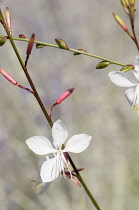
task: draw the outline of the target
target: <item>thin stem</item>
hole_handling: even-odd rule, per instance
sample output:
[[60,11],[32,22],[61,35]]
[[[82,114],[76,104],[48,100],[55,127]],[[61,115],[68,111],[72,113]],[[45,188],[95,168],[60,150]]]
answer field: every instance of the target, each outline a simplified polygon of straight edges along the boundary
[[134,25],[134,23],[131,19],[131,26],[133,34],[134,40],[135,43],[138,50],[139,52],[139,46],[138,41],[136,35]]
[[51,119],[48,114],[40,98],[38,93],[32,80],[28,72],[27,68],[26,68],[22,59],[13,40],[7,27],[1,11],[0,9],[0,19],[3,26],[7,34],[13,48],[17,57],[22,68],[24,72],[31,87],[34,93],[34,95],[40,106],[45,116],[51,127],[52,127],[53,124]]
[[[92,54],[93,53],[89,53],[81,50],[78,50],[70,48],[67,50],[75,53],[78,53],[88,56],[103,60],[107,61],[113,64],[121,66],[125,66],[125,64],[112,60],[107,58]],[[58,45],[47,43],[46,42],[34,41],[34,43],[44,46],[47,46],[61,49]],[[13,40],[28,42],[29,42],[29,39],[24,38],[20,38],[12,37]],[[0,38],[4,38],[6,36],[0,36]]]
[[101,209],[95,199],[92,194],[89,190],[81,176],[74,163],[69,155],[68,154],[68,158],[73,168],[76,173],[78,179],[82,185],[87,194],[93,203],[97,210],[101,210]]
[[[13,40],[12,36],[11,36],[9,31],[7,27],[1,11],[0,9],[0,21],[1,21],[6,32],[13,48],[21,65],[24,72],[34,93],[34,95],[40,106],[40,107],[42,110],[51,128],[53,125],[53,123],[46,110],[38,94],[36,89],[30,76],[27,70],[27,69],[24,64],[21,57]],[[82,184],[83,187],[93,203],[97,210],[101,210],[99,206],[95,200],[91,193],[87,187],[81,176],[76,167],[74,163],[70,157],[69,155],[69,160],[73,168],[77,175],[77,177]],[[57,46],[56,46],[57,48],[59,47]]]

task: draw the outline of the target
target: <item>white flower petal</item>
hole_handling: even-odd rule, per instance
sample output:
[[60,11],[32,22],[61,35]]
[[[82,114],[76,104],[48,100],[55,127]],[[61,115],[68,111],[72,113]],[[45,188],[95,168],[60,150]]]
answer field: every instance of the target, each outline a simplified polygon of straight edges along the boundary
[[139,56],[137,55],[134,60],[133,62],[134,68],[134,74],[135,76],[138,80],[139,82]]
[[57,148],[61,148],[62,144],[64,144],[65,140],[66,141],[68,134],[67,130],[64,124],[61,120],[57,120],[54,124],[52,128],[52,131],[53,143],[56,148],[59,147]]
[[89,145],[90,141],[92,137],[93,136],[90,136],[86,134],[77,134],[79,135],[75,135],[69,139],[67,143],[65,148],[64,148],[63,152],[68,152],[79,153],[85,150]]
[[29,148],[35,153],[39,155],[44,155],[56,152],[56,149],[54,148],[53,147],[49,140],[45,137],[41,136],[35,136],[33,137],[32,137],[26,140],[26,142]]
[[139,55],[135,56],[135,58],[133,62],[133,65],[138,65],[139,67],[139,56],[137,56]]
[[126,98],[130,104],[132,106],[135,94],[135,90],[137,90],[135,88],[131,88],[127,90],[124,92],[124,93],[126,97]]
[[133,80],[129,79],[131,78],[126,75],[126,74],[119,71],[111,71],[113,72],[109,72],[109,74],[108,74],[112,82],[118,86],[123,87],[132,87],[136,85],[136,84]]
[[41,169],[40,174],[42,181],[43,182],[50,182],[57,178],[59,174],[59,172],[60,172],[58,167],[57,164],[57,158],[54,158],[50,159],[46,161],[43,163]]
[[50,159],[49,156],[44,156],[40,158],[38,162],[38,167],[40,171],[42,164],[46,161]]
[[138,81],[139,81],[139,66],[133,66],[135,67],[134,72],[134,74]]

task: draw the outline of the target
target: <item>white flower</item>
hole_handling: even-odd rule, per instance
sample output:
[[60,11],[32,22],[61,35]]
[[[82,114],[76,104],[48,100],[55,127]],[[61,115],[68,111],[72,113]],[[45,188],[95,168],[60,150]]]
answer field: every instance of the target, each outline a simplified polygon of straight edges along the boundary
[[[124,91],[126,92],[124,92],[127,99],[130,104],[133,108],[137,109],[138,112],[139,108],[139,83],[134,81],[126,74],[119,71],[113,71],[109,73],[109,76],[112,82],[117,85],[121,87],[128,87],[130,88]],[[134,74],[137,79],[138,81],[139,79],[139,66],[137,65],[135,65]],[[132,87],[134,88],[131,88]]]
[[92,137],[86,134],[81,134],[75,135],[69,139],[65,147],[63,147],[64,144],[68,136],[68,134],[67,130],[65,126],[61,120],[57,120],[53,125],[52,129],[53,145],[50,142],[46,137],[40,136],[35,136],[30,138],[26,140],[26,142],[29,148],[34,152],[39,155],[43,155],[45,156],[51,153],[55,153],[55,157],[45,161],[42,165],[40,171],[40,175],[43,183],[44,182],[50,182],[57,178],[59,175],[65,175],[64,169],[68,169],[71,175],[72,180],[72,176],[71,171],[68,164],[67,152],[79,153],[85,150],[89,145],[90,141]]

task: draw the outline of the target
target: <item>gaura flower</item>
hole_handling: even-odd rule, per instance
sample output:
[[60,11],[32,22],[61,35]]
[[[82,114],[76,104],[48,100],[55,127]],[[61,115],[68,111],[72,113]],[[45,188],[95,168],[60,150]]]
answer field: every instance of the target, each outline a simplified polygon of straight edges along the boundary
[[72,180],[72,172],[69,166],[68,159],[68,152],[79,153],[85,150],[89,145],[90,141],[92,137],[86,134],[80,134],[72,136],[68,141],[65,147],[64,148],[64,144],[68,136],[68,134],[67,130],[65,126],[61,120],[57,120],[53,125],[52,129],[53,145],[51,143],[46,137],[40,136],[35,136],[30,138],[26,140],[26,142],[29,148],[35,153],[39,155],[43,155],[45,156],[53,152],[54,156],[55,157],[45,161],[42,165],[40,171],[40,175],[43,183],[44,182],[50,182],[57,178],[59,174],[64,176],[66,178],[65,171],[66,168],[69,172]]
[[131,106],[136,109],[138,114],[139,111],[139,66],[138,65],[134,66],[135,70],[134,68],[134,74],[136,78],[138,81],[138,82],[133,81],[126,73],[123,73],[119,71],[113,71],[109,73],[109,76],[112,82],[118,86],[122,87],[126,87],[130,88],[126,90],[125,91],[124,93],[127,99]]

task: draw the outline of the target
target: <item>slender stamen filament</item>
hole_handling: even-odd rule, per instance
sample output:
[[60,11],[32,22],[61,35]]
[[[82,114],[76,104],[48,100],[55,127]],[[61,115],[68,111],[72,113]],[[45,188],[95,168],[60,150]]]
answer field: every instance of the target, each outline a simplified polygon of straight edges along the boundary
[[65,157],[63,152],[62,149],[58,149],[57,152],[56,165],[52,167],[52,171],[55,170],[55,175],[56,177],[58,170],[59,172],[60,177],[62,177],[62,174],[65,179],[66,179],[66,176],[65,169],[67,169],[70,175],[70,179],[72,180],[72,174],[70,166],[69,167],[68,161]]

